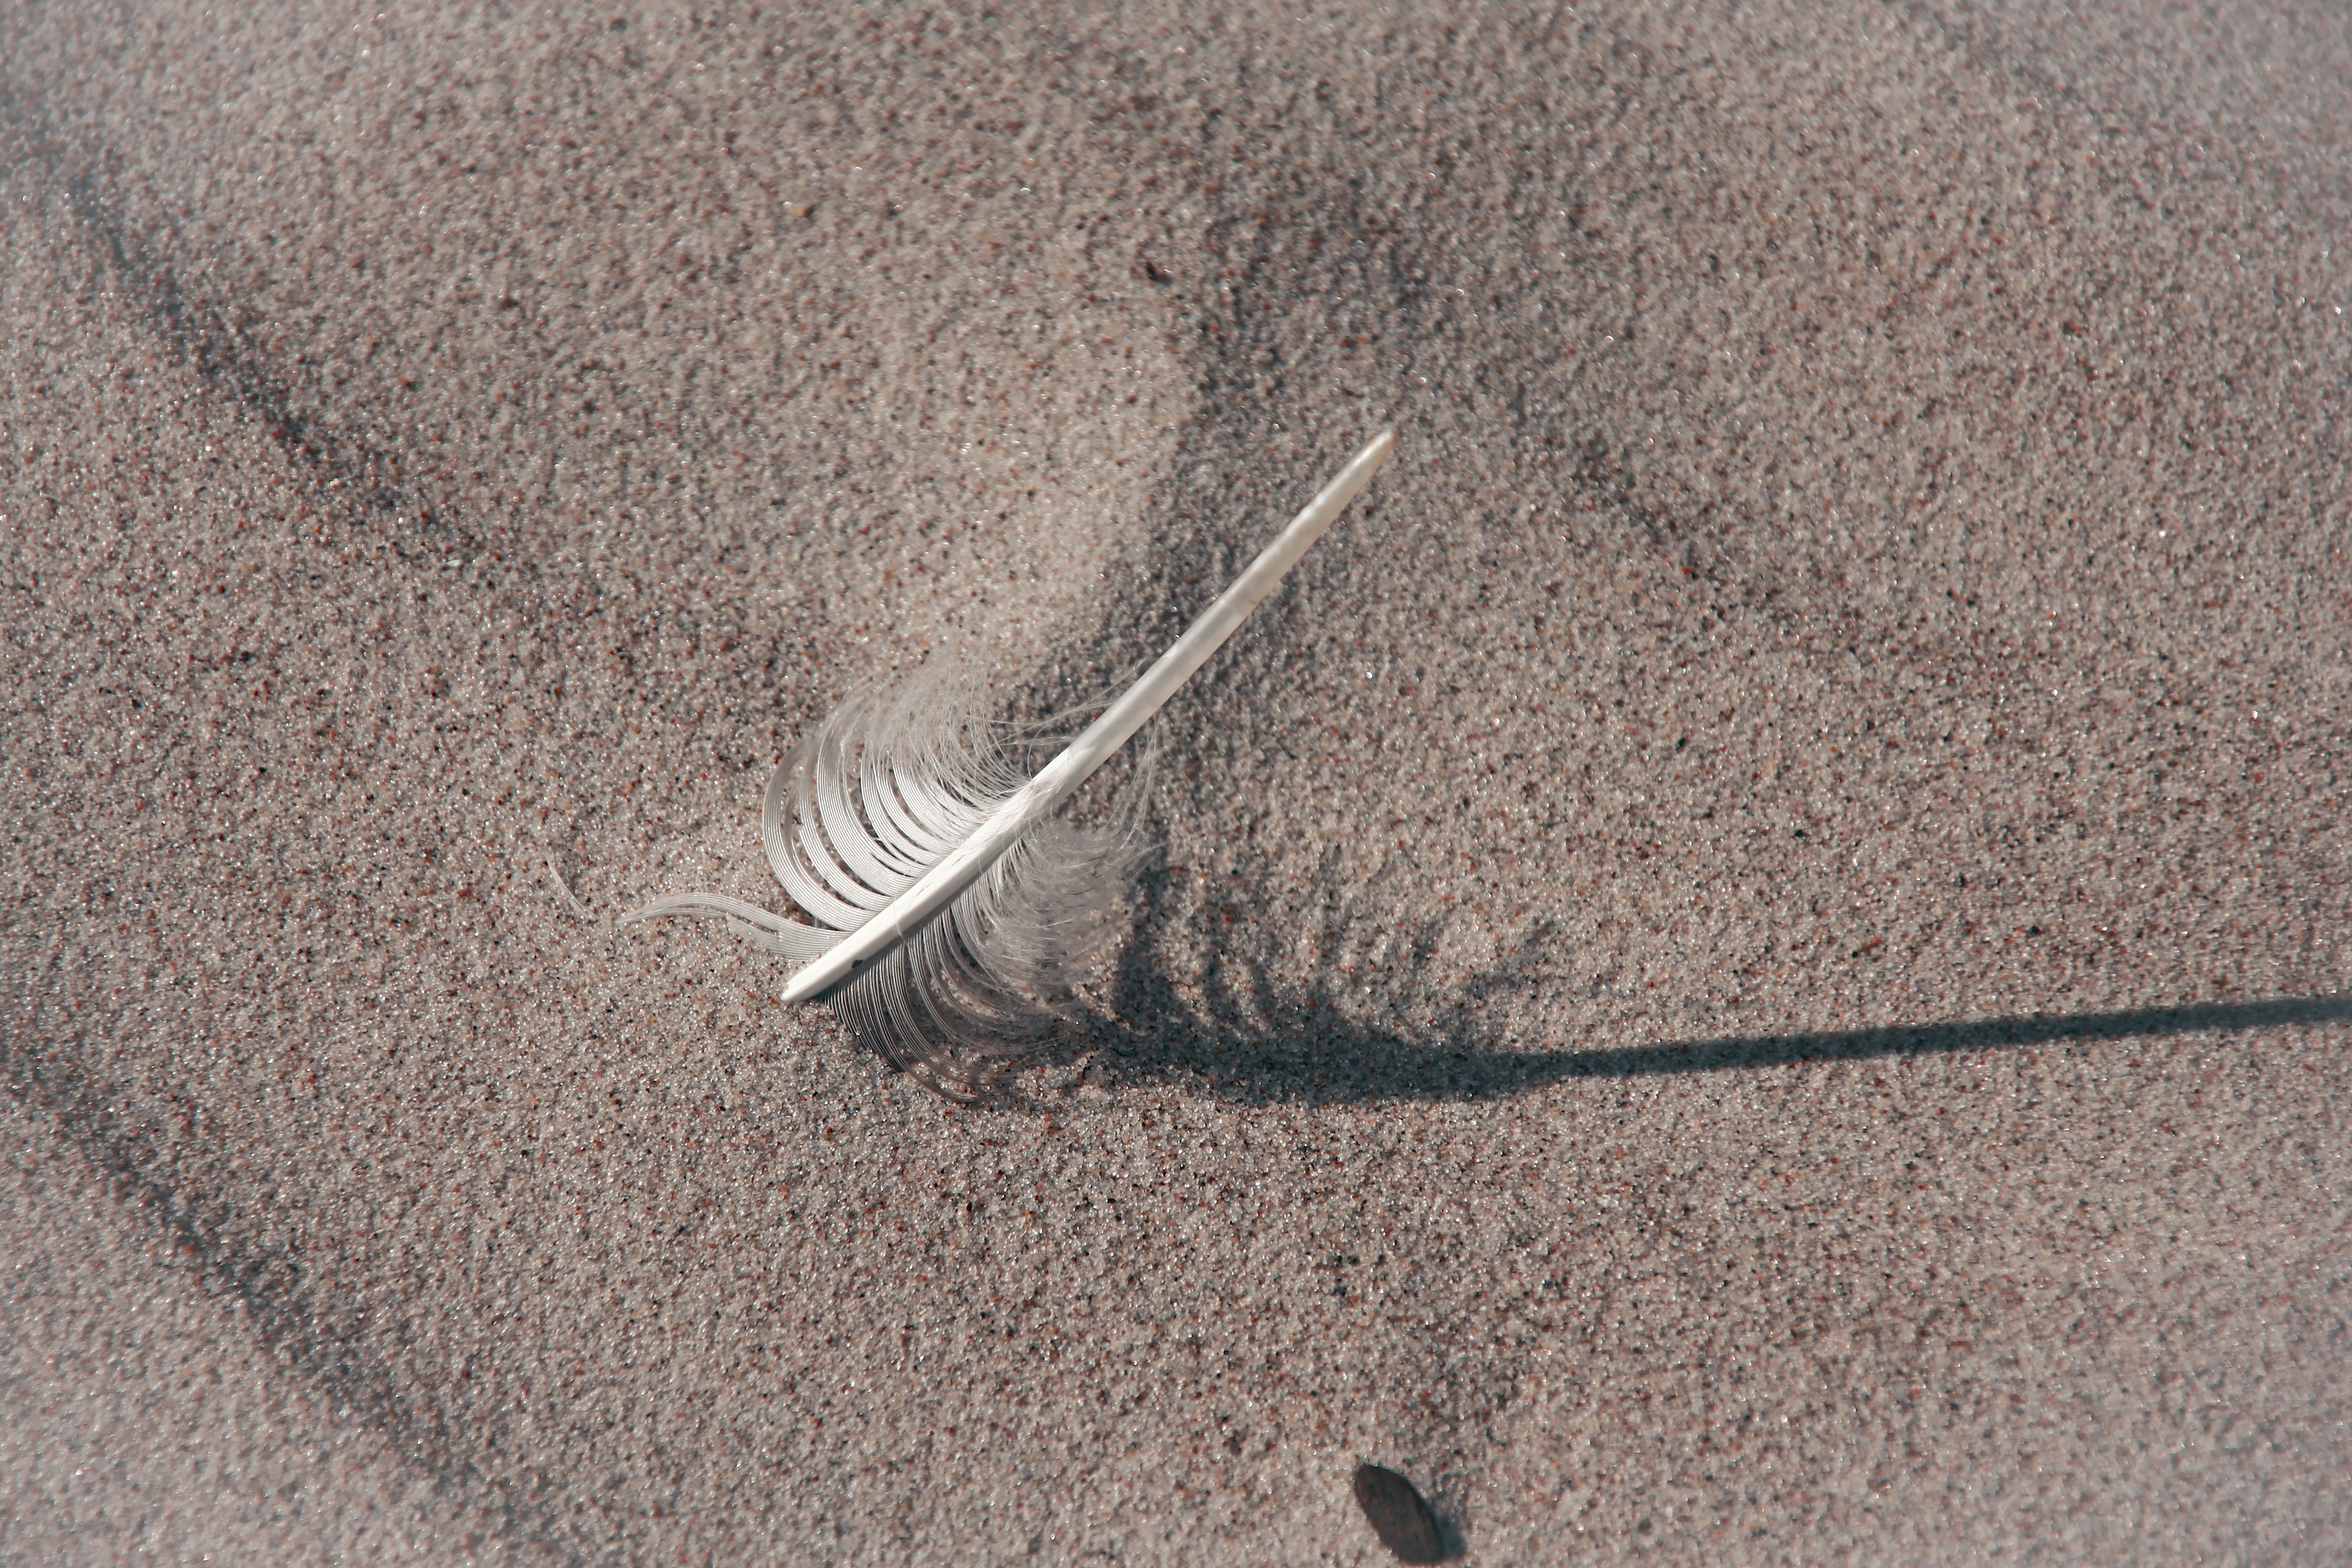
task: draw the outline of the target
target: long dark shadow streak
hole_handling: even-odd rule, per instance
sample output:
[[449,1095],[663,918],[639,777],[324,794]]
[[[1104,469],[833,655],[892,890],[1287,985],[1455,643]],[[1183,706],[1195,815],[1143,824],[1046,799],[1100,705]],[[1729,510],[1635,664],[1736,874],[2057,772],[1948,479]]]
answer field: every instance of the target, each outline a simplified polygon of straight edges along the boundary
[[1894,1026],[1833,1033],[1737,1036],[1638,1047],[1521,1052],[1491,1050],[1457,1038],[1413,1039],[1316,1021],[1285,1049],[1285,1038],[1212,1041],[1205,1032],[1187,1031],[1175,1049],[1162,1049],[1159,1037],[1137,1048],[1133,1036],[1099,1043],[1106,1074],[1135,1082],[1198,1075],[1217,1097],[1249,1102],[1360,1103],[1498,1100],[1572,1079],[1703,1073],[1795,1064],[2011,1047],[2065,1040],[2111,1040],[2215,1031],[2241,1031],[2352,1018],[2352,997],[2315,996],[2088,1014],[2014,1016],[1918,1026]]
[[[1094,1074],[1115,1084],[1189,1083],[1221,1100],[1244,1104],[1351,1104],[1496,1100],[1570,1081],[1735,1071],[1791,1065],[2011,1048],[2063,1041],[2103,1042],[2352,1020],[2352,995],[2287,996],[2089,1013],[2011,1016],[1835,1031],[1719,1037],[1648,1045],[1525,1050],[1500,1048],[1475,1010],[1478,997],[1532,984],[1528,977],[1500,971],[1464,986],[1426,1032],[1407,1033],[1353,1026],[1338,1016],[1325,987],[1283,988],[1255,964],[1238,986],[1216,959],[1191,1006],[1178,997],[1153,950],[1156,921],[1149,913],[1111,987],[1115,1022],[1099,1023],[1079,1044],[1097,1052]],[[1160,901],[1155,877],[1146,876],[1146,907]]]

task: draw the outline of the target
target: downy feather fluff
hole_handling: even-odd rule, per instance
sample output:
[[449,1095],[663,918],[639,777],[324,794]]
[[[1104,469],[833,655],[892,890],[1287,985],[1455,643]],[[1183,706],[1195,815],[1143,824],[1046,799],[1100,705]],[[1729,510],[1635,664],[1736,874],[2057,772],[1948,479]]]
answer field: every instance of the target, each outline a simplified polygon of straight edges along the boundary
[[1032,777],[1014,755],[1034,748],[982,719],[975,689],[933,674],[892,693],[856,692],[802,741],[772,775],[762,805],[762,843],[776,879],[810,921],[793,921],[725,895],[692,893],[666,897],[621,917],[625,923],[667,915],[720,915],[735,934],[799,967],[782,996],[788,1004],[826,995],[859,1042],[952,1099],[982,1098],[996,1085],[1006,1065],[1052,1026],[1070,986],[1111,933],[1108,915],[1134,872],[1139,838],[1131,816],[1107,828],[1081,828],[1055,820],[1052,812],[1124,743],[1223,643],[1370,479],[1394,446],[1386,431],[1370,441],[1142,677]]

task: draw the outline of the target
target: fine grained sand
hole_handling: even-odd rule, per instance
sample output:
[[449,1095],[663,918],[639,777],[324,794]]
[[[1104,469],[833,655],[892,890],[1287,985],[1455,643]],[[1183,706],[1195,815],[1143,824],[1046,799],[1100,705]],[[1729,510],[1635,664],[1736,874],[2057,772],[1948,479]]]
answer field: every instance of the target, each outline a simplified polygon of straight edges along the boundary
[[[1348,1491],[1360,1460],[1414,1477],[1477,1562],[2336,1562],[2352,1547],[2352,1038],[2347,630],[2352,630],[2352,31],[2338,6],[2000,7],[1796,6],[839,15],[12,5],[0,13],[0,724],[9,790],[0,910],[8,1160],[0,1367],[0,1556],[14,1561],[1371,1563],[1381,1555]],[[781,1012],[778,971],[706,925],[608,926],[634,900],[696,885],[761,897],[755,792],[779,750],[855,682],[938,655],[985,664],[1017,712],[1086,695],[1157,648],[1365,435],[1392,423],[1402,447],[1374,490],[1162,720],[1134,934],[1019,1109],[955,1110],[856,1054],[823,1011]]]

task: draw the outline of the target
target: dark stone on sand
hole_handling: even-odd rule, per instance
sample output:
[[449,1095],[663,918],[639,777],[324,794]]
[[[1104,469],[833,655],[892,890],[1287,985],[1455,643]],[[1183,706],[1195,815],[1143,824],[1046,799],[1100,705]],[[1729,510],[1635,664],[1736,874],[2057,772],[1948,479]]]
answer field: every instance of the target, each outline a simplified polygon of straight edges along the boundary
[[1374,1465],[1362,1464],[1354,1474],[1353,1491],[1357,1502],[1380,1540],[1402,1563],[1437,1563],[1446,1560],[1444,1540],[1433,1512],[1411,1482],[1400,1474]]

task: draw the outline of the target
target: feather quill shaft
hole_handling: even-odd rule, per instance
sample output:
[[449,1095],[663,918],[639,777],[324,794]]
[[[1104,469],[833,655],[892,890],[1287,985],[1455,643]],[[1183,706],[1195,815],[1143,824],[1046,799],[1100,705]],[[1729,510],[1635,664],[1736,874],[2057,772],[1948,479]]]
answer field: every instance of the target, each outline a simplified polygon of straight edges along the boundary
[[[955,847],[793,977],[780,999],[793,1004],[820,997],[856,977],[921,930],[1112,756],[1225,641],[1370,479],[1394,447],[1393,432],[1382,432],[1364,447],[1128,691]],[[784,769],[772,784],[765,822],[777,825]],[[778,826],[771,826],[770,858],[781,868],[789,858]]]

